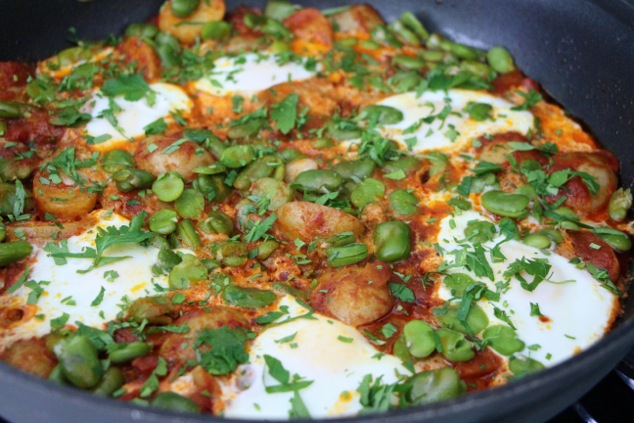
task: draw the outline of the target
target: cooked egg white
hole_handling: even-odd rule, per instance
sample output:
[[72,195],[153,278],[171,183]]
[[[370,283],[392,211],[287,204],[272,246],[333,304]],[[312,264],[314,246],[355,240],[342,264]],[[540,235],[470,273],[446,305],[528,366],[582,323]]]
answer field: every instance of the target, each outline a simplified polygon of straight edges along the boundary
[[[128,258],[109,264],[101,266],[86,273],[77,272],[86,269],[92,264],[92,259],[76,258],[68,258],[66,264],[58,266],[48,252],[41,248],[34,247],[34,260],[30,267],[29,280],[35,281],[43,290],[36,303],[27,306],[27,301],[33,289],[24,284],[12,294],[0,297],[0,307],[28,308],[30,313],[25,313],[24,319],[15,325],[0,332],[0,348],[7,346],[16,340],[49,334],[51,327],[51,320],[67,314],[69,325],[79,321],[86,325],[102,329],[105,323],[114,319],[131,302],[138,298],[156,294],[155,284],[167,288],[167,277],[154,277],[151,270],[157,259],[158,249],[153,247],[143,247],[135,243],[112,246],[106,251],[105,256],[124,256]],[[116,214],[106,217],[105,213],[99,213],[99,224],[79,235],[68,238],[68,250],[72,253],[80,253],[84,247],[95,248],[96,227],[119,226],[130,224],[128,220]],[[97,300],[103,288],[102,301]]]
[[[611,292],[604,288],[585,270],[580,270],[565,258],[551,251],[546,252],[526,245],[519,241],[511,240],[500,245],[500,250],[505,257],[503,261],[495,263],[486,255],[495,275],[495,281],[477,277],[463,268],[452,269],[452,271],[470,274],[475,280],[483,282],[492,290],[496,291],[495,283],[503,280],[503,274],[516,259],[547,259],[552,268],[548,280],[540,283],[533,292],[521,288],[519,280],[511,278],[509,289],[501,293],[500,301],[494,303],[483,300],[478,303],[487,314],[491,325],[498,324],[507,325],[494,315],[494,305],[505,311],[517,329],[518,338],[527,344],[523,354],[539,361],[546,366],[551,366],[569,358],[597,341],[608,331],[612,316],[618,306],[618,298]],[[446,252],[459,248],[456,242],[464,240],[464,230],[470,220],[487,220],[477,212],[465,212],[458,216],[447,217],[441,222],[438,243]],[[537,304],[542,314],[547,318],[542,321],[538,316],[531,316],[531,303]],[[439,291],[439,296],[446,301],[451,297],[450,291],[443,285]],[[482,245],[489,250],[502,241],[502,236]],[[445,259],[451,260],[451,254],[445,254]],[[530,282],[533,278],[528,274],[527,278]]]
[[[397,374],[409,374],[398,358],[380,353],[354,328],[337,321],[315,313],[312,319],[302,318],[264,330],[253,342],[250,351],[250,363],[239,368],[230,382],[222,386],[223,396],[226,406],[224,416],[234,418],[263,419],[288,419],[293,393],[267,393],[265,387],[280,384],[270,375],[263,356],[267,354],[278,359],[289,373],[314,382],[299,393],[313,418],[354,415],[361,409],[357,389],[364,376],[368,374],[383,378],[384,383],[393,383],[398,379]],[[290,314],[280,318],[278,323],[289,317],[302,315],[309,311],[287,295],[280,301],[280,307],[287,306]]]
[[231,58],[225,57],[215,60],[213,72],[195,82],[195,89],[217,96],[224,96],[235,95],[250,96],[280,83],[307,79],[314,76],[316,72],[306,69],[305,63],[288,62],[280,65],[280,57],[273,54],[262,54],[250,53]]
[[145,134],[145,127],[161,118],[171,119],[170,112],[182,112],[186,115],[194,104],[181,87],[167,83],[154,83],[149,86],[155,95],[144,97],[137,101],[130,101],[118,96],[114,100],[121,110],[113,115],[117,122],[117,128],[102,115],[105,110],[112,109],[109,99],[98,91],[94,95],[92,101],[94,105],[90,111],[92,118],[85,127],[86,134],[95,138],[99,137],[108,136],[109,138],[92,146],[101,151],[105,151],[115,147],[122,142],[126,142]]
[[[405,117],[397,124],[386,125],[379,129],[384,137],[395,140],[405,148],[410,148],[415,154],[435,149],[459,150],[476,138],[485,135],[514,131],[525,135],[534,127],[534,120],[531,112],[511,110],[513,104],[482,91],[453,89],[446,91],[425,91],[419,98],[415,92],[408,92],[388,97],[375,104],[393,107],[401,111]],[[484,121],[476,121],[464,110],[470,102],[492,105],[491,117]]]

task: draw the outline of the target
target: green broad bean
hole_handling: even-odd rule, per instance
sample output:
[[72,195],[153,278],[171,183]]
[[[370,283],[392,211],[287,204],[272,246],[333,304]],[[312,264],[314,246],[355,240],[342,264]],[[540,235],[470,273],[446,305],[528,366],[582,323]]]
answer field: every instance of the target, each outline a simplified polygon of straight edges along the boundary
[[335,172],[345,179],[350,179],[355,178],[362,180],[372,175],[376,166],[372,160],[368,159],[360,159],[362,160],[341,161],[332,168]]
[[485,329],[482,336],[484,341],[497,352],[505,356],[510,356],[515,353],[523,350],[525,346],[524,342],[518,339],[515,330],[509,327],[501,325],[497,325],[493,326],[490,326]]
[[134,168],[134,160],[131,154],[126,151],[117,149],[113,149],[105,153],[100,159],[101,165],[104,171],[109,174],[113,174],[125,169]]
[[192,400],[174,392],[160,392],[152,401],[150,406],[172,411],[190,413],[200,413],[200,407]]
[[282,159],[284,163],[288,163],[294,160],[305,157],[305,155],[297,150],[291,148],[280,151],[279,154],[280,158]]
[[200,239],[194,227],[193,223],[189,220],[183,220],[178,222],[176,226],[176,233],[179,241],[185,246],[189,248],[195,249],[200,246]]
[[414,194],[407,190],[399,189],[401,190],[396,190],[391,193],[388,198],[390,206],[396,213],[400,215],[407,216],[415,214],[418,209],[419,202],[417,198]]
[[357,125],[353,123],[348,121],[336,122],[334,120],[330,120],[326,125],[326,133],[328,137],[340,141],[342,141],[359,138],[361,135],[361,129]]
[[120,368],[114,367],[110,367],[104,374],[102,379],[97,386],[93,389],[92,393],[99,396],[106,397],[110,397],[113,393],[124,385],[125,379],[123,373]]
[[316,149],[323,149],[332,147],[336,144],[331,140],[326,138],[317,138],[311,141],[311,147],[315,148]]
[[280,282],[274,282],[271,286],[272,290],[278,293],[283,294],[290,295],[294,297],[306,300],[311,296],[307,293],[287,284]]
[[517,218],[525,214],[530,201],[527,196],[516,194],[509,194],[505,192],[496,190],[492,190],[483,194],[481,198],[481,205],[487,210],[499,216],[513,217]]
[[477,60],[480,56],[479,52],[475,49],[466,45],[449,41],[439,36],[437,37],[439,38],[438,47],[441,49],[449,52],[458,57],[462,59],[469,60]]
[[91,59],[93,54],[91,50],[81,46],[77,46],[75,47],[71,47],[63,50],[56,55],[55,58],[60,66],[64,67],[65,66],[71,65],[83,60],[87,60]]
[[131,168],[123,169],[111,175],[112,180],[114,180],[118,190],[125,192],[129,192],[138,189],[150,188],[155,181],[155,177],[150,173],[141,169]]
[[465,110],[469,115],[470,118],[476,121],[484,121],[490,119],[493,108],[490,104],[485,103],[469,102]]
[[234,285],[228,285],[222,292],[222,298],[225,303],[235,306],[245,308],[261,308],[269,305],[276,301],[278,297],[273,291],[267,290],[262,290],[254,288],[247,288]]
[[405,336],[402,332],[394,342],[393,347],[393,355],[397,357],[404,363],[412,363],[412,357],[409,350]]
[[231,126],[227,132],[227,136],[232,139],[243,138],[250,137],[256,135],[267,123],[267,118],[253,118],[241,123],[236,123]]
[[373,240],[375,248],[375,254],[378,260],[385,262],[392,262],[407,259],[411,252],[410,228],[406,223],[399,221],[382,222],[374,229]]
[[432,151],[421,156],[429,161],[431,166],[429,172],[431,177],[441,174],[445,171],[449,162],[448,156],[440,152],[434,152]]
[[368,50],[375,50],[381,48],[381,44],[377,43],[376,41],[370,40],[363,40],[358,42],[358,46],[363,49]]
[[464,60],[459,63],[459,68],[463,71],[470,73],[478,77],[488,80],[493,76],[491,68],[485,64],[474,60]]
[[460,273],[453,273],[445,276],[443,280],[443,284],[449,289],[454,297],[461,297],[469,287],[475,284],[475,280],[466,274]]
[[387,26],[383,25],[379,25],[371,30],[371,39],[376,42],[381,44],[399,48],[402,47],[402,44],[394,34]]
[[62,366],[60,363],[53,368],[48,377],[48,380],[61,385],[67,385],[68,381],[65,378],[63,373]]
[[387,125],[396,124],[402,121],[404,117],[403,112],[393,107],[381,105],[370,105],[363,108],[358,115],[358,120],[366,120],[369,122],[369,126],[382,125]]
[[294,192],[288,185],[281,181],[274,178],[264,177],[254,182],[251,188],[251,194],[259,198],[268,200],[267,209],[271,211],[275,210],[284,204],[293,201],[294,197]]
[[429,33],[417,17],[411,12],[407,11],[401,15],[400,20],[405,26],[415,33],[421,42],[429,40]]
[[180,51],[181,46],[177,38],[169,33],[164,32],[160,32],[156,35],[155,40],[158,45],[166,45],[172,48],[176,52]]
[[193,172],[202,175],[215,175],[227,172],[227,167],[219,162],[215,162],[211,164],[206,166],[200,166],[194,169]]
[[4,240],[6,236],[6,227],[4,223],[2,222],[0,222],[0,242],[4,241]]
[[155,296],[139,298],[132,303],[128,309],[128,319],[140,324],[145,321],[151,324],[169,324],[173,321],[169,316],[175,309],[175,307],[168,297],[161,295],[163,296]]
[[613,249],[621,252],[625,252],[630,250],[632,246],[631,240],[629,236],[625,233],[611,228],[602,228],[598,227],[594,229],[594,233],[600,238],[608,244]]
[[355,242],[356,240],[354,233],[350,232],[344,232],[339,234],[338,234],[327,239],[326,242],[329,246],[334,247],[341,247]]
[[176,211],[182,218],[195,219],[195,220],[200,218],[204,210],[205,204],[205,200],[203,194],[194,189],[185,189],[181,195],[175,200],[174,204]]
[[465,231],[465,237],[469,242],[474,243],[482,243],[493,240],[496,233],[496,228],[494,224],[490,222],[481,220],[474,220],[468,222]]
[[172,289],[188,289],[192,283],[206,279],[208,275],[208,270],[195,256],[188,254],[182,254],[182,261],[174,267],[169,274],[168,281],[169,287]]
[[269,47],[270,51],[275,54],[280,54],[285,53],[291,51],[292,48],[289,42],[281,40],[274,40]]
[[172,13],[177,17],[181,18],[185,18],[190,15],[195,11],[199,4],[201,0],[172,0],[171,7]]
[[151,343],[141,342],[131,342],[133,343],[121,344],[117,344],[117,349],[112,350],[108,355],[108,359],[113,363],[117,364],[129,362],[136,358],[141,357],[147,355],[151,351],[153,347]]
[[[475,304],[471,304],[465,320],[464,322],[459,319],[458,315],[460,311],[459,305],[453,304],[442,310],[444,314],[437,314],[436,317],[437,321],[444,327],[466,334],[471,333],[475,335],[481,332],[488,325],[489,321],[487,315],[479,305]],[[434,309],[439,311],[441,309]]]
[[526,357],[512,356],[509,361],[509,369],[513,375],[517,377],[522,376],[536,372],[544,369],[545,367],[543,364],[536,360]]
[[408,404],[417,406],[458,397],[466,391],[466,385],[461,379],[456,370],[451,367],[445,367],[437,369],[425,371],[416,374],[407,379],[406,384],[409,388],[406,392],[405,397]]
[[383,168],[383,173],[392,173],[397,172],[401,170],[408,174],[417,170],[421,167],[421,163],[419,160],[412,156],[402,156],[395,160],[388,161]]
[[537,232],[544,235],[548,237],[556,244],[560,244],[563,240],[563,235],[558,230],[549,228],[545,228]]
[[402,42],[408,44],[415,45],[419,45],[420,43],[419,37],[399,20],[395,20],[388,25],[388,27],[397,38]]
[[348,37],[340,39],[339,39],[335,42],[335,46],[340,49],[346,50],[350,50],[356,46],[359,42],[360,41],[356,38],[352,37]]
[[264,15],[270,18],[275,19],[281,21],[288,17],[294,13],[299,9],[299,6],[292,4],[288,1],[284,0],[269,0],[266,4],[264,11]]
[[473,348],[473,344],[465,338],[465,337],[462,333],[446,328],[438,328],[435,332],[438,337],[442,351],[438,351],[448,360],[454,362],[462,362],[471,360],[475,355]]
[[493,70],[499,73],[507,73],[513,71],[515,67],[512,56],[506,48],[498,46],[490,48],[486,55],[487,61]]
[[19,240],[0,244],[0,267],[4,267],[8,265],[21,260],[27,257],[32,253],[33,249],[32,245],[28,242]]
[[[175,48],[168,44],[158,44],[155,50],[161,61],[161,64],[163,68],[169,69],[181,66],[182,61],[181,57],[178,53],[179,50]],[[159,33],[159,37],[160,35],[163,33]]]
[[420,53],[420,57],[427,62],[441,62],[444,60],[446,52],[435,50],[425,50],[421,52]]
[[554,210],[554,214],[555,213],[562,217],[562,219],[557,226],[563,229],[575,231],[579,230],[579,227],[576,222],[579,222],[579,217],[574,211],[567,207],[562,206]]
[[215,175],[199,175],[192,183],[193,188],[202,193],[207,201],[221,202],[227,199],[232,193],[232,188],[225,184],[223,180],[223,177]]
[[528,246],[536,248],[541,249],[549,248],[552,243],[552,239],[546,235],[538,232],[527,235],[523,240],[522,240],[524,244],[528,245]]
[[203,264],[208,270],[208,271],[212,271],[221,267],[222,263],[219,261],[214,259],[206,258],[202,258],[201,261]]
[[251,145],[235,145],[230,147],[225,148],[220,155],[220,162],[229,168],[234,169],[246,166],[246,165],[255,160],[255,152]]
[[0,101],[0,118],[5,118],[12,119],[25,117],[27,113],[32,107],[26,104],[13,101]]
[[208,218],[198,224],[199,229],[206,233],[211,234],[223,234],[230,235],[234,228],[234,224],[232,218],[226,214],[222,212],[218,211],[214,211],[208,214]]
[[238,175],[233,183],[234,188],[241,190],[248,190],[253,182],[261,178],[272,176],[276,169],[284,168],[282,161],[278,158],[273,156],[266,156],[249,163]]
[[140,39],[147,40],[151,40],[159,33],[159,29],[154,25],[146,23],[131,23],[125,30],[124,35],[127,37],[136,37]]
[[176,230],[176,225],[178,221],[178,216],[176,212],[168,209],[164,209],[157,212],[152,215],[149,219],[149,227],[151,231],[157,233],[161,235],[168,235]]
[[385,187],[382,182],[373,178],[367,178],[358,185],[351,193],[350,197],[352,204],[360,210],[361,210],[367,205],[374,202],[380,201],[383,197],[385,193]]
[[256,258],[259,260],[265,260],[269,258],[278,247],[279,249],[280,243],[271,239],[270,239],[261,243],[257,248],[257,253]]
[[405,55],[397,55],[392,58],[392,65],[397,68],[405,70],[413,70],[420,71],[426,66],[425,62],[422,58],[409,56]]
[[182,259],[177,253],[168,248],[164,248],[159,251],[157,258],[157,262],[155,266],[157,273],[167,273],[171,271],[177,264],[181,263]]
[[422,78],[419,72],[413,71],[399,71],[392,76],[387,80],[388,84],[393,88],[395,92],[400,93],[410,91],[415,89],[422,82]]
[[89,389],[95,387],[102,378],[104,371],[100,361],[95,347],[86,335],[75,334],[55,346],[55,353],[61,366],[64,378],[76,387],[83,389]]
[[625,218],[629,209],[631,208],[633,200],[632,194],[630,190],[624,188],[620,188],[612,194],[610,199],[608,208],[609,214],[611,219],[618,222],[622,222]]
[[338,267],[350,265],[357,263],[367,258],[369,252],[367,246],[362,243],[352,243],[339,247],[331,247],[326,250],[327,257],[327,264],[331,267]]
[[8,127],[7,123],[4,121],[0,121],[0,136],[4,136],[6,131],[7,131]]
[[527,184],[523,185],[521,185],[515,189],[514,194],[524,195],[528,197],[531,200],[537,200],[538,196],[535,190],[531,185]]
[[413,320],[404,325],[403,332],[409,349],[409,353],[414,357],[419,358],[423,358],[428,356],[434,352],[436,347],[434,331],[432,327],[426,322],[419,320]]
[[324,169],[311,169],[300,173],[289,187],[305,192],[329,192],[334,191],[342,185],[343,181],[342,177],[339,174],[332,170]]
[[246,245],[242,242],[234,240],[229,240],[211,244],[211,252],[215,259],[221,261],[223,265],[230,267],[238,267],[244,265],[247,261],[248,250]]
[[229,22],[221,21],[212,21],[204,24],[201,31],[202,38],[205,40],[222,40],[228,38],[230,35],[232,30],[232,26]]
[[183,192],[185,184],[180,174],[176,172],[166,172],[158,177],[152,185],[152,190],[159,200],[166,202],[172,202],[179,198]]

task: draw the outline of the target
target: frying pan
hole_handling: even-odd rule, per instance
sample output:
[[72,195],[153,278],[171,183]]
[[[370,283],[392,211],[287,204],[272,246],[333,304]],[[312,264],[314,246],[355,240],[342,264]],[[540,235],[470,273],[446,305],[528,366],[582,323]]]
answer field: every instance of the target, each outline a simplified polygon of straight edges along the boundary
[[[630,0],[388,0],[372,2],[388,21],[398,17],[403,10],[412,10],[432,30],[448,35],[451,39],[482,48],[503,44],[509,48],[521,69],[536,80],[573,115],[581,117],[591,132],[621,160],[622,185],[631,187],[634,179],[634,62],[634,3]],[[619,324],[610,334],[587,350],[560,365],[492,390],[470,394],[454,400],[406,410],[331,421],[336,423],[377,422],[403,423],[424,422],[485,422],[496,421],[533,422],[547,420],[580,397],[613,368],[634,344],[634,289],[630,289],[630,296]],[[111,33],[121,33],[128,23],[145,20],[155,14],[163,0],[0,0],[0,60],[38,60],[67,46],[68,27],[75,27],[82,38],[99,39]],[[95,397],[81,391],[51,384],[0,363],[0,415],[12,422],[71,421],[94,422],[223,422],[219,418],[171,413]],[[354,2],[309,0],[295,2],[316,7],[330,7]],[[228,11],[240,3],[253,6],[262,5],[260,1],[228,1]]]

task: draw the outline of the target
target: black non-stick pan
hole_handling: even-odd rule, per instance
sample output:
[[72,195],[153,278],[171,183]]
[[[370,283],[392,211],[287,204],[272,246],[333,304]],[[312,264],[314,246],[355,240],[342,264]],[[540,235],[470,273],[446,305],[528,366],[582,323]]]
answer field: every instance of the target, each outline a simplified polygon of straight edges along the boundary
[[[591,132],[621,160],[622,186],[631,187],[634,175],[634,2],[626,0],[382,0],[370,2],[389,20],[397,18],[403,10],[412,10],[432,30],[445,34],[456,41],[483,48],[501,44],[508,47],[525,73],[534,78],[573,115],[584,121]],[[583,353],[555,367],[499,388],[464,396],[455,400],[407,410],[333,421],[406,423],[421,422],[536,422],[546,420],[581,396],[613,368],[634,344],[634,298],[628,298],[622,318],[614,331]],[[155,14],[163,0],[0,0],[0,60],[41,59],[68,45],[69,27],[74,27],[79,37],[96,39],[120,32],[131,22],[144,20]],[[78,390],[58,386],[32,377],[0,362],[0,416],[12,422],[74,421],[89,422],[219,422],[220,418],[179,414],[134,406],[116,401],[97,398]],[[354,2],[313,0],[296,2],[317,7],[328,7]],[[258,1],[228,2],[229,11],[238,4],[261,5]]]

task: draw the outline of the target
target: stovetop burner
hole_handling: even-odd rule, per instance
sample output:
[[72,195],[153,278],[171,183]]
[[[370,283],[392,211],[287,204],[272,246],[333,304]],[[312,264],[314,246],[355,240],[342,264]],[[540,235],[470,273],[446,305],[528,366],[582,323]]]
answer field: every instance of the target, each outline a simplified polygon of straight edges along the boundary
[[634,421],[634,351],[632,349],[620,365],[576,403],[547,423],[596,423],[629,422]]

